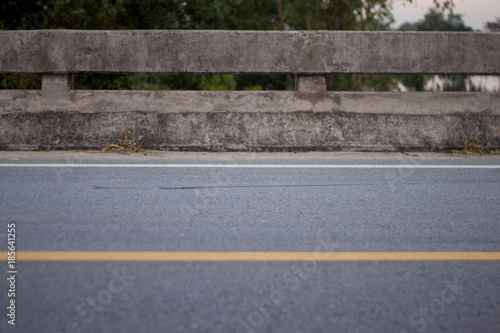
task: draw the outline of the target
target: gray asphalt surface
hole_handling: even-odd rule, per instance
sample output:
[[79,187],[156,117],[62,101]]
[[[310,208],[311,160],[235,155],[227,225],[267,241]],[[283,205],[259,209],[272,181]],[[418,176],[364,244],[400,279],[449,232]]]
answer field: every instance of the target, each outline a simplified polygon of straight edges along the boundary
[[[95,168],[0,168],[0,240],[7,246],[7,223],[16,222],[18,251],[314,251],[318,244],[326,244],[329,251],[500,251],[500,169],[297,169]],[[427,262],[322,262],[316,263],[274,262],[82,263],[68,262],[18,262],[17,324],[15,329],[8,325],[5,313],[0,318],[0,331],[29,332],[401,332],[500,332],[500,262]],[[440,154],[347,154],[343,153],[283,154],[243,154],[161,153],[151,156],[72,153],[23,153],[5,152],[0,155],[0,163],[194,163],[235,164],[365,164],[500,165],[500,157],[469,158]],[[7,280],[0,281],[0,305],[7,304]],[[0,269],[6,275],[7,265],[2,261]],[[102,301],[93,305],[93,299]]]

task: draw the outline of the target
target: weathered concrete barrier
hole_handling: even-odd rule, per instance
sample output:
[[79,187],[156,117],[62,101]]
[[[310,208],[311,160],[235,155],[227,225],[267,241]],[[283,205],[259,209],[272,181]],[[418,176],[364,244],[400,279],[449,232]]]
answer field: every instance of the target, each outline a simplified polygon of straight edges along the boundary
[[441,74],[463,73],[480,74],[500,74],[500,33],[400,32],[296,31],[285,32],[273,31],[103,31],[46,30],[42,31],[6,31],[0,33],[0,68],[2,72],[55,73],[105,72],[110,73],[300,73],[304,74],[345,73],[418,73]]
[[[134,128],[138,123],[138,141],[150,148],[220,150],[399,150],[439,150],[463,147],[459,132],[446,132],[460,118],[468,138],[488,142],[500,124],[500,93],[372,93],[326,92],[324,73],[438,73],[461,74],[500,74],[500,34],[490,33],[304,32],[154,31],[57,31],[16,31],[0,32],[0,73],[42,73],[41,91],[11,90],[0,91],[0,149],[89,149],[103,147],[107,139],[122,140],[125,130]],[[72,89],[72,74],[81,72],[134,73],[297,73],[297,92],[264,91],[260,92],[150,91],[85,91]],[[500,146],[498,137],[491,144],[495,147]]]

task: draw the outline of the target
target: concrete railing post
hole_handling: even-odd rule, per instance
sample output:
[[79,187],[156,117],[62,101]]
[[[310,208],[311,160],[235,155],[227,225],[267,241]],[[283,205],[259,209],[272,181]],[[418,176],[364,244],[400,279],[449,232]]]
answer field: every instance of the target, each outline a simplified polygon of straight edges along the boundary
[[47,74],[42,76],[41,89],[42,87],[42,95],[49,98],[52,97],[56,97],[60,98],[61,97],[68,96],[71,89],[73,89],[73,74]]
[[300,92],[326,92],[326,79],[324,75],[296,75],[296,90]]

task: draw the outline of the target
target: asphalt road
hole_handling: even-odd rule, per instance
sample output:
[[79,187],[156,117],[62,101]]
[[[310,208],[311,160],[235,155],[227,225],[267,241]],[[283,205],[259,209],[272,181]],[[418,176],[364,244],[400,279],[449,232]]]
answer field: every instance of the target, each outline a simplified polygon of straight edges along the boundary
[[[164,153],[129,156],[77,153],[36,153],[2,152],[0,156],[0,241],[7,250],[7,225],[15,222],[17,251],[109,251],[280,252],[367,252],[377,256],[377,252],[500,252],[500,157],[466,157],[432,154],[357,154],[335,153],[291,154],[241,154]],[[146,262],[128,261],[123,253],[124,261],[18,261],[16,281],[16,326],[9,325],[6,313],[0,316],[0,332],[408,332],[500,332],[500,260],[494,260],[296,261],[173,261]],[[0,282],[0,306],[7,313],[9,283],[4,277]],[[0,271],[7,278],[7,261],[1,261]],[[233,165],[251,165],[255,167],[237,167]]]

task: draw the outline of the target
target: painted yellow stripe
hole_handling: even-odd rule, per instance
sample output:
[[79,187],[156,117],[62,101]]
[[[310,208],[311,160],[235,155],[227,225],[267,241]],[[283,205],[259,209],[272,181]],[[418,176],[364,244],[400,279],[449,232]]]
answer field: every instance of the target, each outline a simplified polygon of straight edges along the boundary
[[[48,252],[40,251],[18,251],[16,255],[16,261],[135,261],[141,262],[156,261],[179,261],[183,262],[194,261],[210,261],[214,262],[235,261],[302,261],[306,260],[325,261],[471,261],[500,260],[500,252],[82,252],[52,251]],[[7,261],[7,253],[4,253],[2,260]]]

